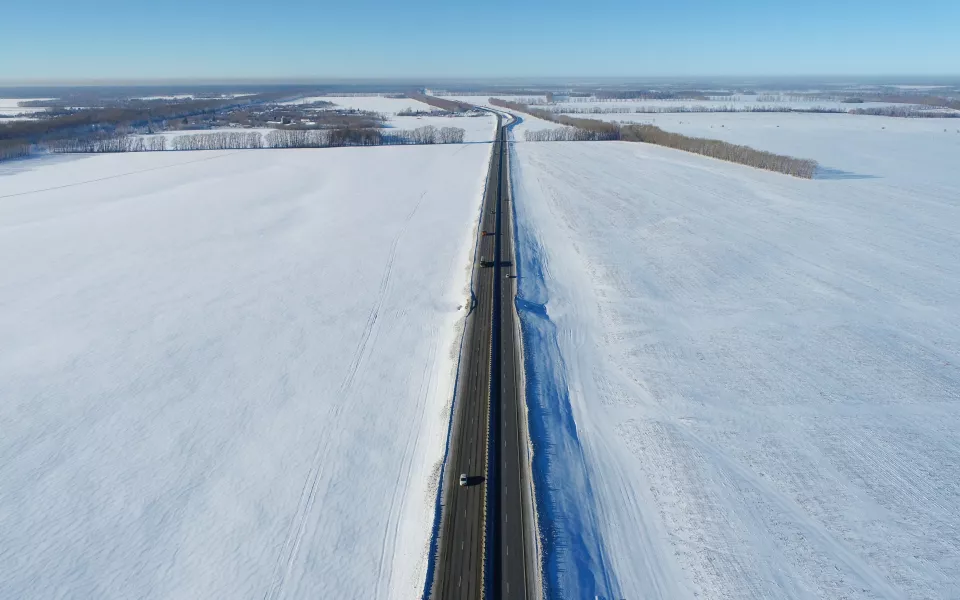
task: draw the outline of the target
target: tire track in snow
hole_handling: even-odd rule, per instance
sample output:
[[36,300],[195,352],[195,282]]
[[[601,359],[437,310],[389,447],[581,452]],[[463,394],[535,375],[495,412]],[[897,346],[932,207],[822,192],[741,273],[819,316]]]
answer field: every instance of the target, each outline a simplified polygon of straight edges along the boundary
[[[392,581],[393,571],[384,579],[384,572],[387,561],[388,545],[392,538],[392,550],[396,550],[396,542],[400,525],[399,515],[402,514],[406,499],[406,495],[398,502],[398,495],[394,494],[391,499],[388,522],[394,523],[392,529],[385,530],[381,540],[381,552],[378,564],[377,589],[376,598],[385,598],[392,588]],[[425,362],[416,398],[419,417],[416,430],[421,431],[424,417],[423,407],[430,389],[431,375],[434,369],[438,351],[439,333],[437,326],[431,326],[428,338],[431,342],[428,360]],[[395,488],[400,489],[401,480],[409,477],[413,454],[420,438],[412,436],[406,436],[401,462],[401,466],[397,471],[397,476],[395,480]]]
[[[318,444],[287,536],[279,554],[270,586],[264,596],[264,600],[276,600],[283,597],[286,584],[293,570],[315,501],[322,475],[322,458],[325,454],[328,444],[328,439],[325,435]],[[420,206],[428,191],[423,191],[413,208],[405,219],[401,228],[393,240],[385,268],[381,278],[377,298],[369,314],[345,376],[338,389],[338,397],[342,398],[348,393],[367,354],[368,343],[374,332],[389,285],[399,243]],[[336,404],[330,421],[334,426],[342,411],[343,401]]]
[[233,155],[238,153],[238,151],[234,151],[210,157],[167,165],[112,175],[104,177],[46,188],[3,195],[0,195],[0,199],[8,198],[27,195],[68,188],[120,178],[132,175],[161,170],[213,160]]

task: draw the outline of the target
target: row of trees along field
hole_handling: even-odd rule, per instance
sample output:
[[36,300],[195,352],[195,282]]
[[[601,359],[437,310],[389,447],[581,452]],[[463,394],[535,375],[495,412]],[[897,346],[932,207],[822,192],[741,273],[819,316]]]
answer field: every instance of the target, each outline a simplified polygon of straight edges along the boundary
[[465,112],[475,108],[471,105],[466,103],[439,98],[434,96],[430,96],[419,93],[411,93],[406,94],[409,98],[440,109],[451,112]]
[[619,114],[623,113],[646,114],[675,113],[737,113],[741,112],[762,113],[783,113],[794,112],[817,113],[847,113],[845,109],[819,106],[814,106],[807,108],[798,108],[786,106],[758,105],[685,105],[659,106],[639,105],[633,106],[618,106],[614,107],[592,106],[585,107],[565,106],[552,106],[545,109],[553,113],[584,114]]
[[816,161],[781,155],[719,140],[692,137],[665,131],[655,126],[639,124],[622,125],[620,129],[620,140],[650,143],[740,164],[791,175],[802,178],[812,179],[818,166]]
[[571,126],[566,126],[557,128],[532,131],[528,130],[524,132],[525,141],[533,141],[537,142],[550,141],[597,141],[613,139],[617,139],[605,133],[587,130]]
[[[199,99],[167,104],[142,103],[133,105],[76,110],[37,120],[0,123],[0,160],[17,158],[52,149],[56,151],[134,151],[140,150],[140,141],[119,141],[127,137],[126,132],[140,130],[163,130],[167,121],[202,115],[211,115],[245,106],[250,106],[282,100],[294,92],[287,90],[226,99]],[[150,150],[149,141],[143,140],[143,150]]]
[[0,140],[0,161],[13,159],[28,156],[31,151],[31,145],[17,140]]
[[81,139],[57,140],[47,144],[47,150],[56,153],[109,153],[120,152],[214,150],[274,148],[324,148],[328,147],[463,143],[465,130],[461,128],[425,126],[410,130],[384,130],[368,128],[317,130],[272,130],[265,135],[256,131],[221,131],[205,133],[179,135],[168,138],[162,135],[146,136],[115,135]]
[[[529,107],[525,105],[491,98],[489,103],[503,108],[526,113],[541,119],[558,123],[565,126],[554,132],[529,131],[524,134],[527,141],[558,141],[615,140],[650,143],[723,160],[809,179],[813,178],[818,165],[816,161],[775,154],[719,140],[696,138],[668,132],[651,125],[619,124],[591,119],[571,117]],[[577,128],[583,132],[570,131]]]

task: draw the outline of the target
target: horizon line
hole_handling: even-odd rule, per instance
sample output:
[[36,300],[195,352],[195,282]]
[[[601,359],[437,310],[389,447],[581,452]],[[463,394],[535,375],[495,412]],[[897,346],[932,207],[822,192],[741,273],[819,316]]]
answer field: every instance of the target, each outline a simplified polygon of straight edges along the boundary
[[688,75],[547,75],[525,76],[415,76],[361,76],[223,77],[153,77],[149,78],[117,77],[0,79],[0,87],[62,86],[144,85],[309,85],[356,83],[426,84],[433,83],[572,83],[654,81],[698,81],[757,80],[761,81],[810,79],[830,82],[848,80],[857,82],[882,84],[900,78],[908,80],[938,83],[948,79],[952,83],[960,83],[960,73],[926,74],[893,73],[879,74],[856,73],[840,74],[822,74],[811,73],[786,75],[764,74]]

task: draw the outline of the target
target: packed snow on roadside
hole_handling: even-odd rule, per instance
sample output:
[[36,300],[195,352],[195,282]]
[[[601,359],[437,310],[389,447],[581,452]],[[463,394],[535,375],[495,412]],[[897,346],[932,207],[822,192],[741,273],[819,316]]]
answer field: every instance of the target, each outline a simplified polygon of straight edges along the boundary
[[461,325],[469,295],[469,265],[491,145],[470,145],[56,156],[0,166],[0,384],[0,598],[419,598],[422,593],[441,462],[444,455]]
[[618,142],[516,143],[513,163],[518,232],[520,294],[540,524],[544,537],[545,583],[551,598],[960,598],[960,319],[960,174],[954,164],[960,153],[956,135],[808,131],[798,124],[795,142],[730,135],[730,140],[817,159],[833,169],[829,177],[808,181],[644,144]]

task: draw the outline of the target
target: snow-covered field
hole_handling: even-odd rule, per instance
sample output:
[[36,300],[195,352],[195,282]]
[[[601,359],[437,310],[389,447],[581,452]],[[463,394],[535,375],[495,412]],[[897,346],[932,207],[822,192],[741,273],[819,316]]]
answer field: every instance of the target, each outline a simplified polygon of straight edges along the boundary
[[[415,129],[422,126],[431,125],[437,128],[448,127],[457,127],[465,130],[464,143],[489,142],[494,139],[496,120],[491,114],[473,117],[457,116],[453,117],[431,116],[422,117],[392,116],[387,119],[387,124],[390,128],[405,129]],[[167,138],[168,143],[176,136],[206,134],[221,132],[259,132],[264,138],[275,129],[265,128],[231,128],[227,127],[202,130],[180,130],[163,132],[153,135]],[[146,135],[141,137],[148,139],[154,136]]]
[[960,119],[911,119],[853,115],[813,114],[771,114],[737,113],[677,115],[639,115],[634,119],[623,119],[623,114],[612,120],[636,121],[655,125],[665,130],[692,136],[718,139],[779,153],[817,160],[825,169],[821,177],[868,177],[883,179],[878,185],[896,185],[908,190],[922,190],[932,186],[952,190],[955,183],[952,166],[960,155]]
[[50,100],[53,98],[0,98],[0,117],[5,117],[24,116],[33,113],[46,111],[45,107],[26,107],[20,106],[21,102],[44,100]]
[[148,139],[155,136],[166,138],[168,142],[175,137],[183,135],[199,135],[224,132],[233,133],[259,132],[264,136],[275,130],[271,128],[258,128],[252,127],[248,128],[234,127],[219,127],[221,128],[201,129],[191,129],[164,131],[156,134],[139,136]]
[[487,94],[465,95],[448,95],[444,94],[439,97],[446,99],[462,102],[479,106],[491,106],[489,102],[489,98],[495,98],[512,102],[531,104],[535,104],[544,100],[544,96],[531,96],[505,95],[493,93]]
[[394,98],[383,96],[318,96],[304,98],[280,104],[289,105],[306,104],[321,101],[333,102],[337,108],[346,109],[352,109],[375,112],[389,116],[408,109],[414,111],[433,111],[438,109],[427,104],[408,98]]
[[191,99],[194,97],[193,94],[177,94],[173,95],[168,95],[150,96],[135,98],[133,99],[140,100],[148,101],[161,100],[176,100]]
[[864,109],[897,106],[903,107],[911,105],[882,102],[845,103],[838,100],[798,99],[787,97],[772,99],[768,96],[744,96],[738,95],[707,100],[691,99],[671,99],[665,100],[655,99],[613,100],[590,98],[573,98],[544,106],[564,113],[568,108],[572,111],[609,110],[622,110],[673,111],[697,109],[719,111],[776,111],[789,109],[799,111],[826,110],[847,112],[854,109]]
[[446,127],[455,127],[465,129],[464,142],[491,142],[495,136],[496,118],[487,113],[470,117],[460,116],[451,117],[435,116],[414,117],[406,116],[394,116],[389,118],[387,122],[390,127],[401,129],[413,129],[429,125],[439,128]]
[[444,452],[463,305],[468,297],[470,251],[491,146],[473,145],[59,156],[4,164],[0,177],[0,432],[0,598],[418,598],[422,592],[441,459]]
[[863,119],[858,129],[823,129],[831,115],[779,115],[781,127],[772,133],[752,120],[772,115],[702,115],[739,122],[726,139],[819,160],[833,169],[825,179],[802,180],[645,144],[606,142],[516,144],[514,161],[521,297],[532,431],[538,443],[535,461],[550,597],[665,598],[956,598],[960,596],[960,244],[960,135],[912,130],[929,122],[837,116],[842,126]]

